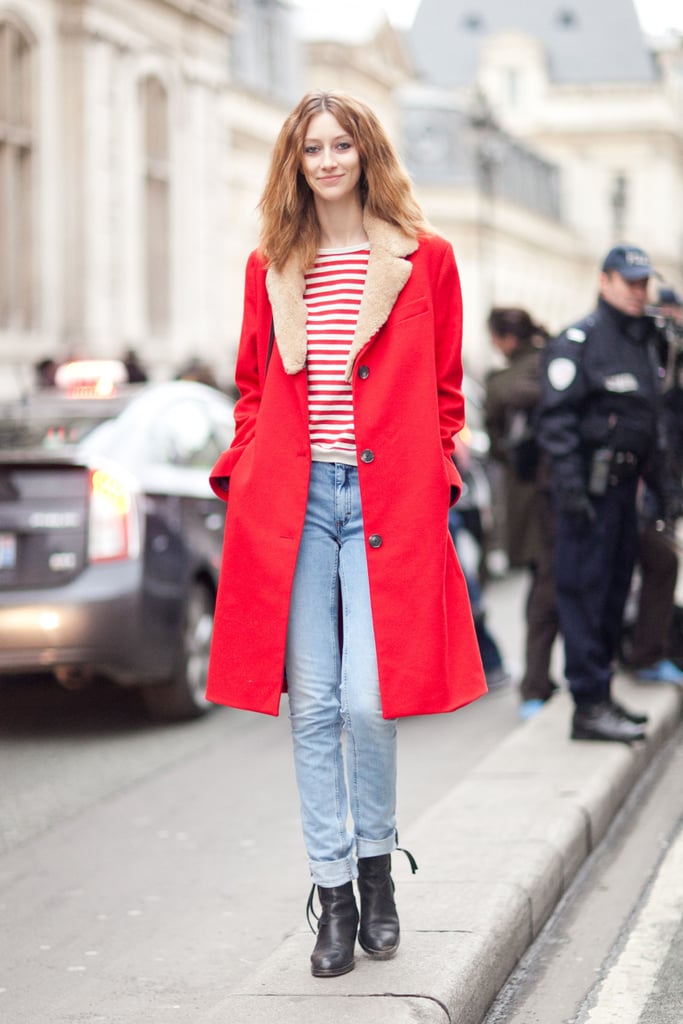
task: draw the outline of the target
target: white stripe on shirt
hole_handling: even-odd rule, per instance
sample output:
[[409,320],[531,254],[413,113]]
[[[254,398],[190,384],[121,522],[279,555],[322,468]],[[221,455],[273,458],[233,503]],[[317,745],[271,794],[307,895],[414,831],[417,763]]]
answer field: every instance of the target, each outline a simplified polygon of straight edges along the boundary
[[308,399],[310,439],[314,457],[333,459],[335,454],[355,461],[355,440],[351,384],[343,380],[355,332],[367,273],[369,246],[344,249],[320,250],[313,266],[305,276],[304,300],[307,307],[307,346]]

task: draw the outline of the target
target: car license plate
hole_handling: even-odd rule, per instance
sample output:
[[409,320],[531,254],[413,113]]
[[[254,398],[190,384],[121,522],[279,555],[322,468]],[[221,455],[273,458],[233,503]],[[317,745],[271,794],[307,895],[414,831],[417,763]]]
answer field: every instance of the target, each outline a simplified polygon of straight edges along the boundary
[[0,571],[14,569],[16,562],[16,538],[14,534],[8,533],[0,533]]

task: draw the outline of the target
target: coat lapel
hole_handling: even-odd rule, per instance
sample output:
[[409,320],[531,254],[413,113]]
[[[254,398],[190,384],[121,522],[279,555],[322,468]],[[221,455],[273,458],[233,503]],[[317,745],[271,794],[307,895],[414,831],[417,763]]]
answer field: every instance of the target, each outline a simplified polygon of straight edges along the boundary
[[[413,265],[405,258],[418,248],[417,240],[406,235],[394,226],[366,214],[363,223],[370,242],[370,253],[365,287],[356,330],[349,356],[345,377],[350,382],[355,359],[361,350],[385,323],[401,291],[410,277]],[[306,326],[307,312],[303,299],[304,276],[297,258],[293,257],[280,272],[270,268],[265,279],[273,313],[276,340],[286,374],[296,374],[304,368],[307,354]]]

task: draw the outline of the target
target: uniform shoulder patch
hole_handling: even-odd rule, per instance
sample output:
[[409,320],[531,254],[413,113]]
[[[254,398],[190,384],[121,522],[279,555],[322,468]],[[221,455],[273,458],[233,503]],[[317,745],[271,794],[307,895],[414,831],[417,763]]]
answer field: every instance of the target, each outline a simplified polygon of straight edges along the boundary
[[571,359],[564,357],[557,357],[550,361],[547,368],[547,376],[550,383],[554,390],[559,391],[566,390],[573,382],[576,376],[577,370],[575,363]]
[[605,377],[604,382],[605,389],[613,393],[619,393],[623,394],[637,392],[638,390],[638,380],[632,373],[626,372],[622,372],[609,376]]
[[578,327],[571,327],[566,330],[565,335],[568,340],[579,343],[583,343],[586,339],[586,332],[582,329]]

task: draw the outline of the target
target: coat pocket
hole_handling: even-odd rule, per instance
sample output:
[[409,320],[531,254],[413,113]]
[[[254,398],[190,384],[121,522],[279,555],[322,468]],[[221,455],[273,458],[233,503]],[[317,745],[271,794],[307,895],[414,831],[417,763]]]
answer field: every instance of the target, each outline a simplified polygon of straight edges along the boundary
[[425,299],[423,297],[404,304],[398,303],[394,308],[391,321],[393,326],[395,326],[424,315],[430,316],[430,309]]

